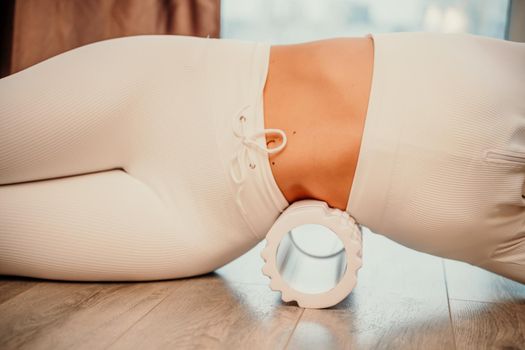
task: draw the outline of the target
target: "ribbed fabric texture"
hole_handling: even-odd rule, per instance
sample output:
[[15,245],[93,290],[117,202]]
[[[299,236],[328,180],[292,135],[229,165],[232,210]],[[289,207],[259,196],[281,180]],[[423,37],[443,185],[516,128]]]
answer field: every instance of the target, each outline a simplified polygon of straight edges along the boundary
[[410,33],[373,34],[375,52],[372,88],[358,163],[347,210],[361,224],[402,244],[421,251],[474,264],[521,282],[525,282],[525,44],[466,34]]
[[[238,141],[233,135],[231,125],[235,113],[242,105],[251,104],[258,111],[267,70],[269,46],[247,41],[176,36],[138,36],[105,41],[85,46],[60,55],[0,81],[0,273],[66,280],[144,280],[183,277],[209,272],[239,256],[257,243],[259,234],[268,230],[282,209],[267,202],[278,188],[270,188],[259,180],[247,183],[248,191],[263,191],[262,197],[249,199],[258,212],[248,212],[249,216],[259,216],[254,233],[234,201],[234,186],[229,175],[230,160]],[[253,119],[253,132],[262,120]],[[262,113],[252,113],[253,118],[262,118]],[[233,148],[224,148],[224,141]]]

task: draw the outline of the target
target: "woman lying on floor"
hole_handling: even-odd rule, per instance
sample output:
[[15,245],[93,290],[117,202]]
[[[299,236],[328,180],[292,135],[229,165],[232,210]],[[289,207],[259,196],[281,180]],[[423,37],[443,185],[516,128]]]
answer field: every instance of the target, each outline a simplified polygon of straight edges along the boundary
[[69,280],[147,280],[185,277],[209,272],[236,258],[261,241],[281,212],[292,202],[307,198],[321,200],[352,215],[357,222],[406,246],[435,255],[464,261],[524,283],[525,271],[525,44],[466,34],[392,33],[321,40],[289,45],[271,45],[261,42],[176,36],[139,36],[103,41],[72,50],[0,80],[0,274]]

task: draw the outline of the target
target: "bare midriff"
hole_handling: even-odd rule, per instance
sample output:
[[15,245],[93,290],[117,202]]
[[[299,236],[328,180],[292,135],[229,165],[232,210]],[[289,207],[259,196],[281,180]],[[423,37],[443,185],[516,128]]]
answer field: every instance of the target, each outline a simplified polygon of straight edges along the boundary
[[[286,45],[272,45],[270,49],[270,58],[268,74],[264,89],[264,108],[265,128],[279,128],[286,132],[288,140],[286,147],[279,153],[270,155],[270,163],[273,175],[278,186],[289,203],[303,199],[315,199],[326,201],[332,208],[346,209],[357,165],[365,122],[372,80],[374,51],[372,37],[343,37]],[[276,147],[281,141],[278,136],[268,135],[266,139],[269,148]]]

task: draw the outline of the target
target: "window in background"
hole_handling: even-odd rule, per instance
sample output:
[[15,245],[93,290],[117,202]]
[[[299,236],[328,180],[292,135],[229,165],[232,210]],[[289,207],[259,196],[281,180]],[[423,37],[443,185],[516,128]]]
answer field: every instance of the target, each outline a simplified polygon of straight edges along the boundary
[[338,0],[221,0],[221,37],[265,41],[276,44],[290,43],[344,36],[362,36],[370,33],[405,31],[463,32],[500,38],[504,38],[508,14],[509,0]]

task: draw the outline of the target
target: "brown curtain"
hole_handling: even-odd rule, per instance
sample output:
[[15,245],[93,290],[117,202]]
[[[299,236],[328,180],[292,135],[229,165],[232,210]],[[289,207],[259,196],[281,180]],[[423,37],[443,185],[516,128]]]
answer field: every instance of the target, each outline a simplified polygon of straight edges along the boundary
[[13,0],[10,60],[8,72],[13,73],[60,53],[90,43],[111,38],[143,34],[171,34],[220,37],[220,0]]

